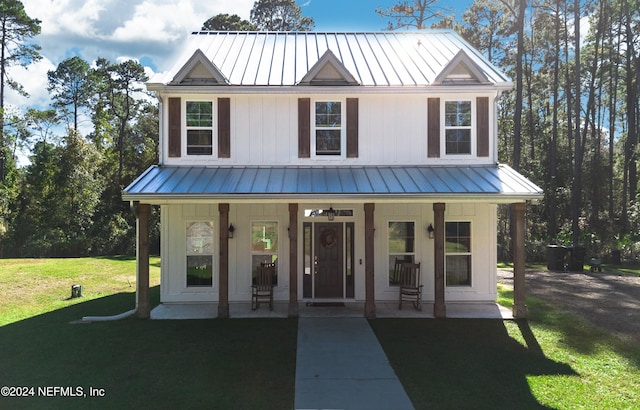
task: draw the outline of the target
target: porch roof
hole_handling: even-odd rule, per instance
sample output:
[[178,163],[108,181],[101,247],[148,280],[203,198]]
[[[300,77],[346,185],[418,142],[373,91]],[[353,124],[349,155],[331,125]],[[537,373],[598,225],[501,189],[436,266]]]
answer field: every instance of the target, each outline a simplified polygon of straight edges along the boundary
[[262,201],[329,201],[333,202],[360,201],[386,202],[405,201],[482,201],[496,203],[508,203],[541,199],[543,195],[542,189],[508,166],[500,164],[487,166],[328,166],[320,167],[286,166],[222,166],[218,167],[196,166],[151,166],[123,191],[123,200],[150,203],[213,201],[237,202]]

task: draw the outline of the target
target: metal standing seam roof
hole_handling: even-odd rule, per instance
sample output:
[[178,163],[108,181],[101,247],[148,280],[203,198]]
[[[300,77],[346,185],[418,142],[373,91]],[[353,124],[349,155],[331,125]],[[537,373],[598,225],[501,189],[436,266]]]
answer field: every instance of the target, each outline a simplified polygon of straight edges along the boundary
[[507,165],[481,166],[337,166],[330,167],[274,166],[264,167],[252,166],[218,167],[194,166],[156,166],[149,168],[123,191],[123,200],[152,202],[194,200],[198,199],[234,201],[253,200],[326,199],[338,200],[342,199],[355,200],[362,199],[379,201],[408,199],[429,200],[443,199],[509,201],[533,200],[542,198],[543,190]]
[[418,32],[355,32],[351,33],[327,32],[194,32],[182,56],[170,70],[151,80],[148,84],[169,84],[197,50],[201,50],[227,80],[230,86],[296,86],[326,51],[330,50],[357,81],[362,86],[402,87],[430,85],[461,49],[493,85],[511,88],[512,80],[494,66],[453,30],[427,30]]

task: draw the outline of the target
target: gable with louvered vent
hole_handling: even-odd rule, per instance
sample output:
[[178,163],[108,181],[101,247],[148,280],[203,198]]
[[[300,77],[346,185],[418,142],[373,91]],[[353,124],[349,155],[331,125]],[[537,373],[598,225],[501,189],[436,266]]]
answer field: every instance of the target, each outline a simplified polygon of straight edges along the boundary
[[226,78],[215,65],[215,64],[210,61],[200,49],[198,49],[171,81],[171,85],[224,85],[228,84],[228,80]]
[[328,49],[323,55],[306,74],[299,83],[299,85],[358,85],[359,83],[355,78],[337,57]]
[[456,85],[461,84],[486,84],[490,81],[483,71],[468,55],[464,50],[460,50],[449,62],[438,75],[433,82],[434,85],[443,85],[452,84]]

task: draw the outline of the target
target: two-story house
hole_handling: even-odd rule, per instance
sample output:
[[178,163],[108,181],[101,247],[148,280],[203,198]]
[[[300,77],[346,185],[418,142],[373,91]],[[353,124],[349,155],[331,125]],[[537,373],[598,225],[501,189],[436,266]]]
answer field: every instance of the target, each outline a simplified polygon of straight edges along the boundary
[[524,304],[524,204],[542,197],[541,189],[508,166],[497,163],[497,102],[503,92],[512,89],[512,81],[453,31],[369,33],[271,32],[196,32],[171,71],[148,82],[147,89],[155,93],[160,103],[160,141],[159,164],[148,169],[124,190],[123,198],[137,206],[139,229],[138,314],[149,316],[148,295],[147,218],[150,204],[161,207],[161,303],[218,303],[218,316],[229,316],[229,303],[251,301],[251,285],[260,262],[276,262],[275,301],[289,305],[289,315],[296,316],[301,302],[364,302],[364,316],[375,317],[376,303],[398,301],[398,286],[392,270],[396,259],[421,263],[424,302],[438,318],[445,316],[447,302],[494,302],[496,297],[497,204],[512,204],[515,217],[516,292],[514,313],[518,318],[526,315]]

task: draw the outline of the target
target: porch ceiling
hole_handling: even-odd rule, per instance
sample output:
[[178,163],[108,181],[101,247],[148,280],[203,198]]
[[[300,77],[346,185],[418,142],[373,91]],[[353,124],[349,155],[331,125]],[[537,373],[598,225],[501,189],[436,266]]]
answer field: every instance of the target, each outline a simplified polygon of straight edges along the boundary
[[287,202],[329,201],[334,203],[352,201],[386,202],[407,201],[477,201],[496,203],[510,203],[541,199],[543,195],[542,189],[508,166],[499,164],[490,166],[336,166],[314,167],[286,166],[247,166],[225,167],[185,166],[151,166],[123,191],[123,200],[157,204],[175,202],[222,201],[231,203],[236,202],[268,201]]

